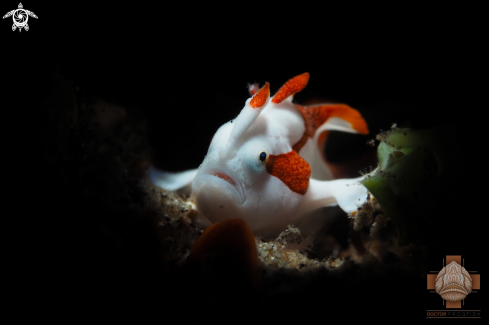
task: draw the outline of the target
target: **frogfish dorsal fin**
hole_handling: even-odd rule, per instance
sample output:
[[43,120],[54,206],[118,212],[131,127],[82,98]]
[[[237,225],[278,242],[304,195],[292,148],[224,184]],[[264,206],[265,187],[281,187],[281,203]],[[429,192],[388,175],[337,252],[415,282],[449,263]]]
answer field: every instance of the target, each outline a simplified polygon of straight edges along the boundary
[[254,109],[258,108],[262,108],[266,103],[269,97],[270,93],[269,87],[270,87],[269,83],[267,82],[259,91],[255,92],[255,93],[250,101],[249,105]]
[[305,88],[308,82],[309,78],[309,73],[306,72],[300,75],[294,77],[286,82],[277,92],[272,99],[272,103],[278,104],[290,96],[300,91]]
[[[295,104],[295,105],[300,112],[304,119],[305,127],[304,136],[292,147],[295,151],[299,152],[302,147],[306,142],[308,138],[314,138],[317,132],[319,137],[318,140],[324,143],[326,137],[320,134],[329,130],[338,130],[363,134],[368,134],[369,132],[366,122],[357,110],[345,104],[326,104],[310,106],[303,106]],[[329,120],[334,117],[338,119],[333,120],[335,121]]]

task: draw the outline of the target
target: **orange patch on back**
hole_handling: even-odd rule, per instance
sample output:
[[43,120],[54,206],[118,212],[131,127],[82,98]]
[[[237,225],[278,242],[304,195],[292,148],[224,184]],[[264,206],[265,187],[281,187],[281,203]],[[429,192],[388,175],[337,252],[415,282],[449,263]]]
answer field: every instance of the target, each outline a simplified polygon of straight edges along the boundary
[[273,103],[277,104],[281,102],[291,95],[295,94],[305,88],[308,82],[309,78],[309,73],[306,72],[291,79],[286,82],[278,91],[275,95],[272,100]]
[[338,117],[350,123],[353,129],[362,134],[368,134],[369,132],[366,122],[357,110],[345,104],[329,104],[313,106],[302,106],[295,104],[303,116],[306,123],[306,131],[311,138],[313,136],[315,131],[331,117]]
[[296,151],[292,151],[285,154],[275,155],[269,155],[269,158],[266,164],[266,169],[269,174],[278,178],[291,190],[299,194],[304,195],[307,191],[309,183],[309,179],[311,174],[311,169],[308,163],[301,157],[300,157]]
[[266,102],[269,97],[270,93],[269,87],[269,83],[267,82],[253,97],[251,100],[249,105],[253,108],[258,108],[263,106]]

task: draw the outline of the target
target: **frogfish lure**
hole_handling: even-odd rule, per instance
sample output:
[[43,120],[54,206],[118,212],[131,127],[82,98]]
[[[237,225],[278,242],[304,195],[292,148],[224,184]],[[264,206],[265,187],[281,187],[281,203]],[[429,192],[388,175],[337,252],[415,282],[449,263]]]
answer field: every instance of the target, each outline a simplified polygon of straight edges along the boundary
[[302,106],[292,102],[293,95],[303,89],[308,84],[309,74],[305,73],[288,80],[271,98],[268,82],[260,90],[256,84],[248,87],[252,97],[247,100],[244,107],[236,118],[222,125],[214,135],[206,156],[199,168],[178,173],[170,173],[150,168],[149,172],[150,178],[154,184],[168,190],[175,190],[191,185],[191,189],[196,199],[197,210],[213,223],[232,218],[244,219],[255,234],[265,237],[274,236],[307,214],[322,207],[337,205],[347,213],[355,212],[367,199],[368,191],[360,182],[363,178],[332,180],[332,173],[325,162],[324,152],[325,131],[336,130],[347,132],[365,134],[369,133],[366,123],[358,111],[344,104],[324,104],[309,106]]

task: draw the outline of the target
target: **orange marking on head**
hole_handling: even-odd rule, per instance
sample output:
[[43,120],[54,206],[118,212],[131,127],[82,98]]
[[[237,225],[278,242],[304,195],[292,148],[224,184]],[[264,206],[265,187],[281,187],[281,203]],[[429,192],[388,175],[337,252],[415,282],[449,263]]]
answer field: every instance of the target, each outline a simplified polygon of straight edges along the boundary
[[269,158],[266,164],[266,169],[269,174],[278,178],[291,190],[299,194],[304,195],[307,191],[309,183],[309,179],[311,174],[311,169],[308,163],[301,157],[300,157],[296,151],[291,151],[285,154],[275,155],[269,155]]
[[253,108],[258,108],[263,106],[266,102],[269,97],[270,93],[269,87],[269,83],[267,82],[253,97],[251,100],[249,105]]
[[305,88],[308,82],[309,78],[309,73],[306,72],[291,79],[286,82],[278,91],[273,98],[272,102],[276,104],[280,103],[288,97],[300,91]]

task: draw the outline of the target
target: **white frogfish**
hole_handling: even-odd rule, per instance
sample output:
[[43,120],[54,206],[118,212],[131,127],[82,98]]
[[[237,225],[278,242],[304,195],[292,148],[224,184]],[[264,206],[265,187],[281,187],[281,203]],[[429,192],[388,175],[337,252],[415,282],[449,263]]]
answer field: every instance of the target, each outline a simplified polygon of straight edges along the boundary
[[301,106],[292,102],[293,95],[303,89],[308,84],[309,74],[305,73],[288,80],[271,98],[268,82],[259,90],[257,84],[250,86],[249,90],[252,97],[247,100],[244,107],[236,118],[222,125],[214,135],[207,154],[199,168],[179,173],[163,172],[150,167],[149,175],[154,184],[168,190],[176,190],[190,185],[195,198],[198,212],[214,223],[232,218],[242,218],[255,234],[264,237],[274,236],[309,213],[323,207],[337,205],[347,213],[354,213],[367,199],[368,191],[360,182],[363,178],[332,180],[332,174],[325,161],[323,146],[328,130],[334,130],[365,134],[369,133],[366,123],[358,111],[344,104],[324,104],[309,106]]

